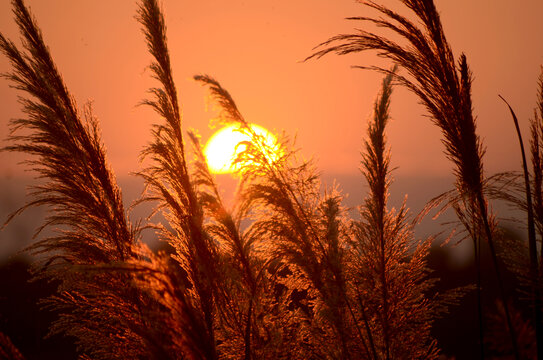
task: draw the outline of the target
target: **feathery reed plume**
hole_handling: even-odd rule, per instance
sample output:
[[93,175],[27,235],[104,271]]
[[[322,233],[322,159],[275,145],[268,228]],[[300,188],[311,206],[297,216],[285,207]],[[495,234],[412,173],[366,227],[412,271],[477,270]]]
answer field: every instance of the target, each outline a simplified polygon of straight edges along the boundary
[[251,139],[235,161],[240,165],[240,171],[246,184],[244,195],[248,205],[258,211],[257,220],[250,226],[252,231],[271,242],[268,249],[270,258],[279,260],[282,267],[290,274],[289,280],[285,283],[292,293],[298,290],[306,291],[313,311],[309,320],[319,331],[309,329],[312,338],[304,340],[312,342],[314,351],[320,351],[329,356],[347,359],[351,356],[351,336],[347,330],[345,273],[344,275],[344,251],[343,247],[345,231],[340,204],[341,196],[334,190],[321,199],[317,174],[309,163],[296,164],[295,153],[284,145],[279,150],[280,156],[272,162],[270,154],[278,154],[277,148],[268,146],[262,137],[254,133],[240,113],[228,92],[215,80],[209,76],[201,75],[194,78],[209,86],[212,96],[223,109],[223,121],[239,124],[239,130],[248,135]]
[[[22,0],[13,0],[14,14],[22,35],[27,54],[18,50],[14,43],[0,35],[0,49],[10,61],[14,70],[4,76],[13,83],[14,87],[27,93],[29,97],[19,99],[28,118],[11,120],[11,139],[16,144],[8,146],[2,150],[25,152],[38,158],[29,162],[40,177],[49,180],[46,184],[37,186],[31,194],[33,199],[11,217],[31,206],[48,205],[56,208],[43,226],[64,225],[74,230],[39,243],[34,249],[44,251],[64,250],[58,259],[73,263],[90,263],[125,259],[131,256],[131,247],[135,240],[135,232],[126,219],[120,191],[116,184],[114,176],[106,162],[106,156],[101,143],[97,120],[92,114],[90,106],[86,107],[82,118],[58,71],[44,42],[41,33]],[[19,130],[30,130],[29,134],[15,135]]]
[[370,319],[367,334],[372,346],[371,359],[394,359],[405,358],[430,359],[437,358],[438,354],[436,343],[430,336],[433,308],[434,304],[425,298],[425,294],[433,283],[427,279],[426,258],[432,239],[421,242],[414,242],[412,225],[406,222],[407,212],[405,205],[398,211],[387,209],[387,201],[391,179],[389,167],[390,159],[390,150],[386,149],[385,128],[389,119],[389,109],[393,78],[397,68],[393,68],[383,81],[381,93],[375,103],[373,117],[368,126],[368,134],[363,155],[362,170],[369,187],[369,194],[360,208],[361,220],[353,223],[354,235],[350,242],[352,251],[351,271],[352,287],[359,301],[361,317]]
[[[220,332],[216,341],[220,342],[219,350],[224,358],[239,358],[239,354],[244,353],[244,359],[263,358],[268,354],[261,352],[265,346],[257,331],[263,324],[258,320],[263,314],[262,306],[265,275],[264,261],[256,253],[254,243],[259,238],[251,236],[251,232],[242,231],[241,221],[249,217],[250,207],[245,207],[243,201],[235,201],[233,211],[227,210],[221,198],[214,178],[210,172],[197,134],[192,131],[188,133],[193,145],[195,155],[193,179],[197,190],[197,195],[206,216],[205,230],[218,244],[219,263],[221,278],[221,286],[217,298],[217,309],[219,316]],[[241,182],[240,189],[244,186]]]
[[[403,46],[385,37],[361,29],[355,34],[338,35],[319,45],[323,49],[316,52],[308,58],[318,58],[332,52],[341,55],[368,50],[377,50],[380,56],[390,59],[408,72],[408,76],[395,75],[395,80],[417,95],[432,117],[433,122],[442,130],[446,156],[453,162],[456,179],[456,189],[462,200],[462,206],[452,205],[460,216],[465,218],[468,231],[473,235],[476,259],[479,258],[479,238],[486,238],[489,246],[500,289],[500,294],[505,306],[507,321],[516,358],[518,354],[514,332],[508,310],[505,291],[501,279],[486,199],[483,190],[483,149],[476,131],[476,124],[472,113],[471,94],[471,77],[465,55],[461,54],[457,70],[452,51],[445,37],[438,12],[432,0],[401,0],[420,20],[422,29],[405,17],[373,1],[360,1],[365,5],[378,11],[385,18],[354,17],[349,19],[369,22],[391,31],[407,41],[408,45]],[[389,70],[375,66],[369,67],[360,66],[389,74]],[[481,357],[484,352],[481,332]]]
[[0,34],[0,49],[12,64],[13,70],[4,76],[18,89],[26,92],[27,96],[20,99],[26,118],[11,120],[12,131],[10,137],[14,144],[3,148],[8,151],[19,151],[35,156],[29,163],[43,183],[33,188],[30,201],[11,217],[31,206],[44,205],[50,208],[48,217],[38,233],[45,227],[53,227],[54,234],[37,242],[28,249],[35,254],[41,254],[44,264],[37,275],[59,280],[58,294],[47,300],[46,304],[61,313],[50,331],[75,336],[80,351],[95,358],[112,358],[122,353],[140,357],[145,339],[134,328],[142,328],[140,316],[145,300],[138,301],[139,293],[131,282],[130,276],[105,271],[92,275],[87,271],[108,264],[137,258],[136,250],[139,230],[137,226],[132,226],[126,217],[120,192],[112,172],[107,165],[105,152],[101,143],[97,122],[89,106],[80,114],[58,71],[44,42],[40,31],[22,0],[13,0],[15,19],[21,31],[25,51],[20,51],[13,43]]
[[188,132],[195,151],[193,180],[197,186],[199,199],[206,215],[205,229],[217,244],[221,281],[221,287],[217,292],[217,335],[218,351],[223,359],[238,359],[242,353],[244,359],[273,359],[286,357],[299,358],[303,354],[297,354],[296,320],[298,320],[288,306],[281,292],[277,293],[276,289],[281,286],[276,282],[277,272],[272,260],[266,258],[265,243],[270,240],[265,238],[259,228],[243,225],[242,221],[247,224],[252,218],[253,208],[251,202],[243,198],[244,182],[242,178],[238,186],[236,200],[231,210],[227,210],[221,198],[214,178],[209,171],[198,137],[194,132]]
[[166,122],[154,126],[153,133],[154,141],[142,152],[142,158],[150,158],[154,163],[139,174],[145,180],[147,189],[142,201],[149,200],[160,202],[157,210],[162,210],[172,229],[161,226],[161,235],[176,251],[175,257],[187,275],[192,295],[196,304],[194,309],[200,313],[192,315],[193,319],[203,318],[205,333],[201,334],[199,347],[205,358],[212,359],[216,358],[214,318],[215,314],[214,289],[220,286],[216,283],[218,276],[215,269],[216,257],[216,246],[203,228],[204,214],[188,172],[181,126],[182,122],[176,89],[173,79],[166,37],[166,28],[163,15],[156,0],[143,0],[138,11],[138,19],[142,25],[150,53],[154,58],[154,62],[150,65],[154,78],[159,81],[160,87],[150,88],[150,93],[154,95],[154,99],[142,102],[152,107]]
[[[32,193],[33,199],[19,211],[34,205],[48,205],[52,207],[51,214],[42,228],[48,226],[59,227],[55,235],[39,241],[29,249],[36,254],[42,254],[45,263],[40,275],[58,280],[60,284],[57,294],[43,303],[61,314],[49,331],[75,337],[79,352],[85,357],[100,359],[147,358],[158,359],[178,358],[180,353],[189,358],[209,358],[207,344],[205,321],[189,296],[190,292],[178,265],[173,266],[165,257],[150,253],[139,241],[139,228],[130,225],[125,215],[120,191],[106,162],[106,156],[100,141],[97,121],[92,114],[89,107],[80,115],[53,62],[39,30],[22,1],[17,0],[13,2],[16,20],[20,27],[28,54],[21,53],[13,43],[0,36],[0,47],[12,64],[15,71],[5,76],[30,96],[21,100],[28,118],[12,120],[12,137],[16,144],[4,148],[9,151],[22,151],[37,156],[31,163],[45,184],[38,186]],[[23,135],[14,135],[19,129],[29,131]]]

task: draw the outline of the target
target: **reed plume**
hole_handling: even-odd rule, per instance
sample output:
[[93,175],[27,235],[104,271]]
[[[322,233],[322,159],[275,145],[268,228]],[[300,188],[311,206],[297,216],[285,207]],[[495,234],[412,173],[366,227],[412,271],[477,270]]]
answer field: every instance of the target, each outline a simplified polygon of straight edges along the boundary
[[[323,199],[320,195],[318,177],[310,163],[304,162],[296,165],[294,152],[284,145],[277,147],[268,145],[262,137],[255,133],[241,114],[229,93],[213,78],[201,75],[194,78],[209,87],[212,96],[221,107],[224,120],[238,125],[240,131],[248,135],[252,141],[244,143],[245,148],[234,162],[241,164],[240,171],[246,184],[244,192],[245,201],[258,212],[257,219],[251,226],[252,231],[269,241],[269,257],[277,260],[289,275],[285,284],[292,294],[297,291],[307,292],[313,311],[309,318],[317,328],[308,329],[310,337],[303,340],[311,342],[313,348],[322,351],[335,358],[350,358],[350,336],[347,330],[345,295],[344,252],[343,245],[345,233],[340,205],[341,197],[334,191],[328,193]],[[329,342],[333,339],[338,342],[339,348],[316,345],[321,341]],[[333,332],[324,337],[315,330]]]
[[197,327],[206,330],[200,335],[198,347],[205,358],[212,359],[216,358],[214,317],[215,311],[214,289],[221,285],[216,283],[218,276],[215,266],[217,254],[216,246],[204,229],[204,214],[188,170],[185,154],[185,146],[182,134],[182,118],[175,85],[172,74],[171,65],[167,44],[166,29],[164,18],[157,1],[153,0],[143,0],[138,11],[138,19],[142,25],[149,51],[155,60],[150,66],[154,78],[158,81],[160,86],[150,89],[153,99],[143,101],[143,104],[150,106],[164,119],[163,123],[153,125],[153,142],[142,152],[142,158],[151,160],[153,164],[138,174],[146,181],[146,192],[141,201],[158,201],[158,210],[162,210],[171,228],[161,227],[161,236],[177,251],[174,257],[187,275],[189,294],[195,313],[191,315],[191,319],[201,319],[205,322]]
[[368,357],[374,359],[392,359],[407,358],[428,359],[437,358],[438,350],[435,342],[430,335],[431,322],[435,304],[425,298],[425,294],[432,285],[425,265],[431,239],[420,242],[414,241],[413,228],[407,221],[407,210],[404,204],[398,211],[387,209],[387,202],[390,184],[392,180],[389,169],[390,159],[390,151],[386,146],[385,129],[389,119],[389,109],[393,77],[396,72],[395,67],[383,81],[382,88],[374,106],[373,116],[368,125],[368,133],[362,163],[362,171],[369,186],[369,192],[360,210],[361,220],[353,223],[354,235],[350,242],[352,251],[351,270],[352,287],[359,304],[358,312],[366,325],[371,352]]
[[[218,334],[219,350],[222,358],[239,358],[243,352],[243,359],[257,359],[274,358],[274,346],[281,346],[261,333],[261,329],[271,326],[264,324],[266,318],[272,312],[270,294],[273,290],[267,270],[266,262],[258,248],[258,243],[262,240],[253,232],[242,227],[242,221],[247,221],[250,217],[251,207],[237,197],[231,210],[227,209],[219,193],[218,185],[209,170],[198,136],[194,131],[190,131],[189,136],[193,145],[195,157],[193,161],[193,180],[197,190],[197,195],[206,217],[204,225],[205,230],[217,243],[218,263],[221,287],[217,290]],[[243,190],[243,181],[238,186],[238,194]]]
[[[342,55],[369,50],[377,50],[380,56],[390,59],[407,72],[406,76],[397,74],[394,79],[416,94],[431,116],[432,120],[442,131],[446,157],[453,162],[458,196],[451,200],[451,204],[471,235],[474,243],[476,261],[479,265],[481,238],[487,240],[498,279],[501,297],[505,305],[505,311],[514,351],[518,359],[516,340],[508,310],[505,292],[503,288],[493,237],[491,219],[484,191],[483,157],[484,151],[476,129],[476,123],[472,112],[471,91],[471,76],[465,54],[460,55],[457,68],[451,48],[445,37],[438,12],[432,0],[402,0],[401,2],[414,13],[422,26],[421,28],[405,17],[373,1],[361,1],[361,3],[379,12],[384,18],[354,17],[348,19],[367,22],[392,31],[408,44],[402,45],[376,33],[360,30],[355,34],[346,34],[338,35],[319,45],[320,49],[308,58],[318,58],[330,53]],[[480,331],[481,356],[483,356],[482,320],[480,320]],[[389,73],[386,68],[359,66]],[[477,264],[478,290],[480,294],[480,270]]]
[[[0,49],[12,64],[13,71],[4,75],[18,89],[27,94],[19,99],[26,117],[11,121],[11,144],[2,150],[24,152],[34,157],[28,162],[42,183],[33,188],[30,194],[32,199],[11,217],[32,206],[48,206],[49,214],[44,224],[37,233],[47,226],[53,228],[53,235],[39,240],[29,249],[32,253],[42,255],[43,263],[37,275],[59,281],[58,294],[48,299],[45,304],[60,312],[60,317],[53,326],[52,333],[59,332],[75,337],[81,352],[100,358],[110,351],[114,354],[120,351],[129,354],[140,354],[144,335],[133,330],[141,325],[137,291],[126,276],[110,272],[88,273],[89,269],[137,258],[139,227],[129,222],[125,214],[120,191],[106,161],[106,155],[101,143],[97,120],[88,105],[81,114],[63,81],[43,40],[42,34],[22,0],[13,0],[13,11],[22,36],[24,50],[20,51],[13,42],[0,35]],[[105,331],[112,336],[103,336]],[[127,327],[128,322],[135,326]]]

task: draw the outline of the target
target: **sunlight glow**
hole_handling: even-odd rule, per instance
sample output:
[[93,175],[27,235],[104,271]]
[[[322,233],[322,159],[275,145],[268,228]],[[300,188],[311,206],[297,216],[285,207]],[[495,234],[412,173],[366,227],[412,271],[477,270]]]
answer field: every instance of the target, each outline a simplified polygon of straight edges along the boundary
[[[204,152],[211,172],[217,174],[234,173],[238,168],[232,164],[238,154],[245,150],[245,145],[238,143],[252,140],[249,136],[240,132],[237,125],[229,125],[220,129],[214,133],[205,145]],[[278,142],[276,137],[261,126],[254,124],[250,124],[251,129],[258,135],[263,137],[266,145],[273,149],[278,149]],[[279,153],[271,156],[271,162],[275,161],[279,157]]]

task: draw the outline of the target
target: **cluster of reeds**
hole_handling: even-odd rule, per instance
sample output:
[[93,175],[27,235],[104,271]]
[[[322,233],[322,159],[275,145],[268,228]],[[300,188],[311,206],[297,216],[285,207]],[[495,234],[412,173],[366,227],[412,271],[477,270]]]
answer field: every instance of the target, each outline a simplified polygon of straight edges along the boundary
[[[239,183],[233,207],[226,206],[206,162],[197,133],[183,134],[182,115],[168,52],[165,21],[157,0],[142,0],[138,14],[153,62],[150,67],[158,85],[150,90],[151,98],[142,102],[160,114],[160,121],[152,128],[152,141],[141,154],[149,165],[139,173],[147,185],[140,201],[152,201],[167,223],[131,224],[100,139],[98,123],[89,106],[81,113],[56,68],[39,29],[22,0],[13,0],[15,18],[23,38],[23,51],[0,34],[0,49],[12,63],[13,71],[5,76],[26,95],[20,99],[26,118],[12,120],[11,144],[4,149],[32,154],[30,163],[42,181],[21,211],[30,206],[49,205],[50,215],[43,227],[53,227],[55,235],[38,241],[28,249],[42,257],[36,275],[59,281],[58,293],[43,302],[60,314],[50,331],[74,337],[82,359],[277,359],[281,358],[372,359],[437,359],[440,348],[429,332],[441,305],[433,289],[426,265],[431,239],[416,240],[406,205],[397,210],[389,208],[390,154],[385,137],[393,80],[415,91],[443,132],[446,155],[455,163],[456,191],[445,197],[472,237],[477,260],[481,241],[488,241],[499,278],[494,240],[495,223],[488,208],[482,158],[483,153],[471,108],[471,77],[463,54],[457,68],[432,1],[402,1],[420,18],[423,29],[388,9],[370,1],[365,4],[381,12],[388,19],[357,18],[394,30],[410,44],[403,47],[377,35],[363,31],[354,35],[340,35],[323,44],[316,58],[333,51],[341,54],[372,49],[393,60],[401,70],[376,69],[387,73],[370,119],[361,167],[370,191],[359,209],[360,220],[352,220],[342,205],[343,196],[336,188],[322,189],[317,171],[311,162],[300,160],[292,142],[285,135],[273,146],[251,129],[228,92],[212,76],[195,75],[219,106],[221,122],[235,125],[250,138],[237,158]],[[541,238],[543,219],[542,185],[543,83],[539,107],[532,125],[533,189],[533,221]],[[150,226],[173,248],[173,254],[153,253],[141,240],[140,231]],[[540,304],[542,266],[536,255],[530,271],[534,305]],[[505,300],[504,309],[514,345],[516,339]],[[535,251],[535,229],[530,251]]]
[[[501,191],[492,188],[490,178],[485,178],[483,167],[483,147],[476,131],[476,124],[472,109],[471,92],[471,76],[466,57],[463,53],[457,63],[443,31],[439,15],[433,0],[400,0],[416,17],[418,24],[388,8],[373,1],[359,1],[364,5],[377,11],[382,17],[353,17],[349,20],[368,22],[392,31],[402,41],[396,42],[378,34],[362,30],[354,34],[338,35],[321,44],[321,49],[310,57],[320,57],[330,53],[342,55],[374,49],[381,56],[389,59],[406,72],[406,75],[395,75],[395,80],[416,94],[431,116],[432,121],[441,129],[446,156],[453,162],[456,179],[455,191],[449,192],[431,202],[428,207],[432,208],[445,201],[455,212],[473,241],[477,274],[476,279],[478,300],[480,357],[485,358],[483,309],[481,303],[481,241],[487,241],[496,275],[510,339],[512,355],[518,359],[526,354],[520,354],[517,337],[510,314],[508,294],[503,285],[495,239],[496,223],[489,209],[487,194],[499,193],[501,197],[519,203],[518,199],[507,195],[508,189]],[[543,357],[543,349],[540,284],[540,269],[541,259],[537,259],[532,200],[529,177],[518,122],[511,108],[521,145],[524,167],[526,200],[522,207],[526,210],[529,233],[530,275],[538,353],[539,358]],[[539,139],[541,118],[537,110],[532,125],[532,147],[534,191],[535,203],[541,196],[541,176]],[[388,73],[385,68],[360,66]]]

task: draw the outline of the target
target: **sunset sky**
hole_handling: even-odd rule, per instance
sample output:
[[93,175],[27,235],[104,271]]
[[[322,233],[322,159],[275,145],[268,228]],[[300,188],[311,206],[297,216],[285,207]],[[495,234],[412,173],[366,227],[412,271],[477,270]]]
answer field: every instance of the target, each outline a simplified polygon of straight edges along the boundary
[[[355,174],[359,166],[361,145],[371,107],[381,80],[381,75],[369,71],[354,69],[350,65],[388,65],[371,53],[340,57],[332,55],[319,60],[301,61],[312,53],[312,48],[335,34],[352,32],[354,28],[368,25],[343,19],[349,16],[369,15],[369,10],[352,0],[234,1],[165,1],[164,5],[173,70],[183,108],[185,129],[196,128],[205,142],[212,133],[207,123],[216,113],[206,108],[206,90],[192,80],[193,75],[203,73],[213,76],[231,93],[246,119],[277,132],[284,130],[289,135],[297,135],[297,145],[306,157],[315,156],[324,174]],[[28,1],[66,83],[80,106],[90,99],[99,118],[111,165],[119,178],[138,169],[138,154],[149,139],[150,124],[158,120],[149,109],[135,106],[146,96],[145,90],[154,84],[146,67],[150,61],[139,25],[134,18],[137,3],[131,0],[115,1],[35,1]],[[502,0],[437,1],[448,38],[457,57],[464,51],[474,74],[473,99],[481,136],[487,149],[486,164],[488,172],[517,169],[520,159],[510,117],[497,94],[502,94],[515,109],[527,137],[527,121],[533,112],[539,68],[543,61],[542,23],[543,1],[529,0],[519,3]],[[392,147],[393,165],[399,175],[437,175],[449,172],[450,165],[443,157],[439,131],[424,116],[424,111],[413,96],[398,87],[392,97],[392,121],[387,134]],[[20,115],[16,92],[1,79],[2,117],[0,124],[0,138],[6,138],[8,119]],[[1,1],[0,6],[0,32],[13,40],[19,37],[12,18],[9,1]],[[14,155],[1,153],[2,176],[22,174]],[[390,0],[382,2],[405,13],[399,2]],[[6,59],[0,56],[0,72],[10,70]]]

